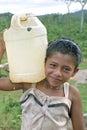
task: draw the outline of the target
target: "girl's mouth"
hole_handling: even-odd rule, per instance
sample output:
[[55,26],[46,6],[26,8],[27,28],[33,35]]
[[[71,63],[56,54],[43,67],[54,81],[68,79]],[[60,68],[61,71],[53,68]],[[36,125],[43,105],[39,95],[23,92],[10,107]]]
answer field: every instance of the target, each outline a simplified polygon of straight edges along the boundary
[[62,80],[57,77],[51,76],[50,75],[50,80],[51,78],[52,82],[57,83],[61,82]]

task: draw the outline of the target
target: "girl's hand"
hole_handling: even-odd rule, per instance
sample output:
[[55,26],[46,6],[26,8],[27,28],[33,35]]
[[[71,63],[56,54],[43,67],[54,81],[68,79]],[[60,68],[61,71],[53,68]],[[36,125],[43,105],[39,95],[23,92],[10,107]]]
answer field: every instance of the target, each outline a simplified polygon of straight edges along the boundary
[[0,62],[6,49],[5,45],[4,36],[3,38],[4,31],[8,30],[6,28],[2,33],[0,40]]
[[0,40],[0,49],[1,47],[4,51],[6,49],[5,46],[4,35],[3,36],[4,32],[8,29],[4,29],[6,30],[3,30]]

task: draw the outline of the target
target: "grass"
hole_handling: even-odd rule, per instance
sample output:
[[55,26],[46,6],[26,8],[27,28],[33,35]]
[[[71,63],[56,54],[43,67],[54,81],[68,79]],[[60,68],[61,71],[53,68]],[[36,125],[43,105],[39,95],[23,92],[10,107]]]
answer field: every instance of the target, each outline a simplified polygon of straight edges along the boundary
[[20,96],[21,98],[22,92],[20,91],[16,91],[8,92],[0,91],[0,130],[19,130],[21,126],[21,107],[19,102]]
[[81,84],[78,84],[78,89],[79,89],[82,100],[83,112],[86,113],[87,113],[87,83],[83,84],[79,83]]
[[87,69],[87,59],[84,59],[81,63],[79,67],[81,68],[79,69]]

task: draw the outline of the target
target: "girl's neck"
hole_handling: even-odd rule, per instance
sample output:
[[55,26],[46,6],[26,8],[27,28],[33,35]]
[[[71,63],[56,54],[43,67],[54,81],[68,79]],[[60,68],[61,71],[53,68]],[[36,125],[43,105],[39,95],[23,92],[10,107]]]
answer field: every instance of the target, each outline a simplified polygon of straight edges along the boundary
[[59,90],[63,89],[63,85],[59,86],[51,86],[46,79],[43,81],[43,85],[45,88],[49,88],[55,90]]

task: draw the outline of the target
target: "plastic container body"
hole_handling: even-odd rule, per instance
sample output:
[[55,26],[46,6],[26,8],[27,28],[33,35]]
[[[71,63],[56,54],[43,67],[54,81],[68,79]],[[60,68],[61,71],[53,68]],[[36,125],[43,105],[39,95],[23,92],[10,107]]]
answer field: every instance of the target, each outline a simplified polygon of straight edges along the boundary
[[45,58],[46,50],[48,44],[47,37],[47,32],[45,27],[40,21],[37,17],[36,17],[32,15],[27,14],[23,15],[13,15],[13,16],[11,20],[11,25],[9,29],[4,32],[4,39],[6,46],[7,55],[9,67],[9,75],[12,82],[30,82],[30,83],[34,82],[38,82],[45,78],[44,66],[44,62]]

